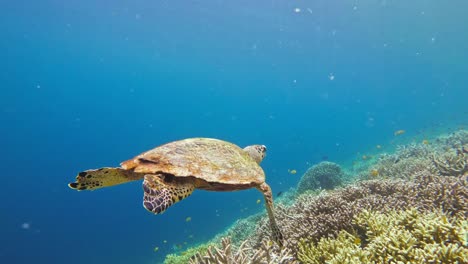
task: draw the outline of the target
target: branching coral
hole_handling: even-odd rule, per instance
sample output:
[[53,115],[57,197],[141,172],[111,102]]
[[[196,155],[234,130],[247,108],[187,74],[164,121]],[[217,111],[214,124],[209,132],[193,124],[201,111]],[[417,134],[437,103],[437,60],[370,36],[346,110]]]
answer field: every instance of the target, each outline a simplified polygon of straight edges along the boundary
[[401,159],[414,158],[422,158],[426,157],[431,153],[433,152],[433,148],[429,145],[412,143],[412,144],[405,145],[401,145],[397,146],[397,150],[395,154],[397,156]]
[[[276,210],[279,224],[288,243],[286,245],[292,252],[296,252],[299,241],[304,239],[310,242],[316,242],[324,237],[336,236],[341,230],[352,231],[352,218],[363,210],[371,210],[383,212],[394,210],[402,210],[413,207],[424,211],[438,209],[444,210],[449,215],[462,215],[467,217],[468,207],[468,178],[462,177],[418,176],[414,181],[394,180],[376,180],[363,182],[338,190],[315,196],[303,195],[298,198],[293,206],[289,207],[278,206]],[[263,219],[257,227],[255,236],[250,238],[253,248],[262,240],[269,236],[266,219]]]
[[164,261],[164,264],[185,264],[189,263],[190,260],[193,255],[198,254],[205,254],[208,250],[208,248],[214,244],[211,243],[207,243],[209,244],[202,244],[198,246],[190,248],[183,252],[179,254],[171,254],[167,255]]
[[453,151],[447,151],[441,155],[437,155],[433,154],[431,157],[434,165],[437,169],[439,174],[445,176],[452,176],[465,175],[468,171],[468,145],[464,145],[459,147]]
[[298,257],[301,263],[411,263],[465,263],[468,259],[468,247],[465,240],[465,235],[468,231],[467,222],[464,218],[456,217],[449,221],[449,217],[440,211],[436,213],[432,212],[421,213],[414,209],[403,211],[395,211],[385,214],[365,210],[355,217],[353,223],[355,230],[352,234],[342,230],[336,238],[323,238],[317,243],[313,243],[302,241],[299,245]]
[[[395,155],[388,155],[383,157],[376,165],[372,167],[368,175],[373,177],[368,178],[395,179],[413,179],[415,176],[425,174],[432,174],[435,169],[434,168],[430,159],[426,157],[417,157],[401,158]],[[376,175],[372,175],[372,171],[376,171]]]
[[286,248],[280,249],[270,241],[270,242],[264,241],[258,250],[253,250],[247,246],[246,241],[243,242],[233,253],[233,248],[229,238],[222,238],[222,248],[210,247],[205,255],[198,253],[190,260],[189,264],[268,264],[292,264],[297,263],[291,255],[289,250]]
[[298,185],[297,191],[299,194],[304,192],[308,190],[313,190],[321,188],[324,189],[332,189],[336,187],[342,183],[343,173],[339,165],[331,162],[322,162],[308,169],[301,179]]

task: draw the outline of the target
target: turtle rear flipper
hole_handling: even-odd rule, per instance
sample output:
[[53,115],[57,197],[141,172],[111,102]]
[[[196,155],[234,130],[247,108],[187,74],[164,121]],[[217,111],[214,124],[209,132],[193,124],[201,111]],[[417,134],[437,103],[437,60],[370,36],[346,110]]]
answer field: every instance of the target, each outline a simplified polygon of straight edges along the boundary
[[67,185],[71,188],[79,191],[84,190],[94,190],[100,188],[107,187],[141,179],[144,175],[136,173],[132,171],[126,170],[119,168],[111,168],[107,167],[94,170],[89,170],[81,172],[76,176],[76,181]]
[[186,178],[177,178],[172,175],[165,175],[161,174],[155,175],[144,175],[143,188],[144,192],[143,205],[147,210],[156,214],[163,213],[167,208],[185,198],[191,195],[195,187],[193,180]]

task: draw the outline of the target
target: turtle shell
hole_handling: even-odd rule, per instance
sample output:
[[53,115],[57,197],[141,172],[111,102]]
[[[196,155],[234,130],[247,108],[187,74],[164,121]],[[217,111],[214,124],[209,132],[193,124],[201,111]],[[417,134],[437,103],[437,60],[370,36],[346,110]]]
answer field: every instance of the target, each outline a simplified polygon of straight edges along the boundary
[[150,174],[159,173],[165,173],[173,175],[177,177],[187,177],[191,176],[213,184],[242,185],[257,185],[265,182],[265,174],[261,167],[242,149],[236,145],[222,140],[207,138],[191,138],[165,144],[143,153],[127,161],[120,164],[122,168],[128,170],[132,169],[138,173],[146,173]]

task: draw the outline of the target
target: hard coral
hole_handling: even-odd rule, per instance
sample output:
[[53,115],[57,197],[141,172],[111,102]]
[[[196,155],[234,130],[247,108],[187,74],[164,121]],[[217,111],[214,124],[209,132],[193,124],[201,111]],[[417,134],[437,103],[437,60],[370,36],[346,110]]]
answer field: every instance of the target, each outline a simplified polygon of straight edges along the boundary
[[304,192],[307,190],[313,190],[321,188],[324,189],[332,189],[336,187],[342,183],[343,173],[340,166],[338,164],[330,162],[322,162],[308,169],[301,179],[298,185],[297,191],[299,194]]
[[248,247],[245,240],[237,249],[234,249],[229,238],[222,238],[222,248],[210,247],[205,255],[198,253],[190,260],[189,264],[249,264],[253,263],[270,264],[293,264],[297,263],[291,255],[288,249],[281,249],[274,245],[273,242],[268,242],[264,241],[262,245],[258,250],[254,250]]
[[[352,231],[352,219],[363,210],[372,210],[382,212],[394,210],[403,210],[414,207],[422,211],[440,209],[450,215],[468,216],[468,178],[462,177],[418,176],[414,181],[396,180],[376,180],[362,182],[342,189],[324,193],[318,196],[301,195],[291,207],[277,206],[276,211],[277,222],[282,229],[286,242],[286,247],[290,248],[292,252],[296,252],[299,241],[317,242],[324,237],[334,237],[342,230]],[[267,219],[263,218],[259,223],[256,230],[256,235],[249,238],[252,247],[257,247],[262,240],[270,236],[267,226]]]
[[433,154],[431,158],[434,165],[436,167],[439,174],[444,176],[448,176],[453,175],[451,176],[465,175],[468,171],[468,145],[464,145],[450,151],[448,151],[442,154],[437,155]]
[[441,211],[420,213],[415,208],[405,211],[394,211],[385,214],[373,211],[365,210],[355,217],[353,222],[354,232],[341,231],[336,238],[323,238],[317,243],[313,243],[302,241],[299,246],[298,257],[301,263],[409,263],[464,263],[468,258],[468,247],[465,240],[465,236],[468,231],[467,221],[463,218],[457,217],[450,219]]

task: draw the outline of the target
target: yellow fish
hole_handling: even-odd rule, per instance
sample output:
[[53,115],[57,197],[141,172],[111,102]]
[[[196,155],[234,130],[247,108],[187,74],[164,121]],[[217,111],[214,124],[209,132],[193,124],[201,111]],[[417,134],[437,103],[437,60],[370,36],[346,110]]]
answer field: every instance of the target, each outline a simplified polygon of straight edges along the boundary
[[295,169],[291,170],[288,169],[288,172],[292,174],[296,174],[297,172]]
[[398,130],[394,132],[395,137],[396,136],[404,134],[406,131],[404,130]]
[[429,141],[425,139],[422,141],[422,144],[427,145],[429,144]]
[[379,171],[377,169],[373,169],[370,171],[370,175],[374,177],[377,177],[379,175]]
[[261,200],[259,199],[255,202],[258,204],[262,203],[261,202]]
[[185,220],[186,222],[190,222],[192,220],[191,217],[187,217]]
[[361,245],[361,239],[359,238],[355,238],[354,240],[354,244],[357,245]]
[[154,249],[154,252],[157,252],[159,249],[159,247],[155,246],[157,247],[154,247],[153,251]]

